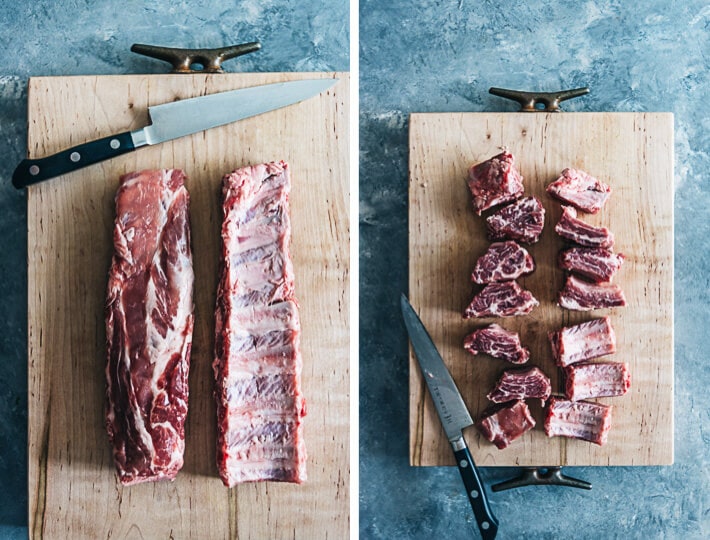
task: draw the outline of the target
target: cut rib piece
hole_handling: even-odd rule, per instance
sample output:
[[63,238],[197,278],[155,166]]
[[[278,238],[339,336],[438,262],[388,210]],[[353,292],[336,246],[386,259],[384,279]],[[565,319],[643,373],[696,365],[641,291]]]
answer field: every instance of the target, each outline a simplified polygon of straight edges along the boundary
[[590,213],[597,213],[605,204],[611,193],[611,188],[607,185],[583,171],[569,168],[565,168],[562,172],[558,179],[548,185],[546,191],[554,197],[564,202],[571,204],[580,210]]
[[493,390],[487,394],[487,398],[495,403],[502,403],[515,400],[521,400],[529,398],[539,398],[543,406],[545,402],[551,395],[551,384],[549,379],[538,367],[532,367],[527,369],[522,369],[508,370],[504,371]]
[[568,400],[576,401],[591,398],[620,396],[625,394],[630,387],[631,381],[630,372],[626,363],[607,362],[603,363],[578,363],[565,368],[566,384],[566,396]]
[[471,278],[473,282],[481,284],[513,280],[523,275],[529,274],[535,270],[535,264],[531,255],[514,241],[498,242],[491,244],[485,254],[479,258],[472,273]]
[[473,299],[464,312],[464,318],[481,317],[511,317],[530,313],[539,303],[529,291],[522,289],[514,280],[504,282],[487,284]]
[[502,407],[496,407],[489,409],[483,413],[483,417],[475,425],[485,439],[493,443],[498,449],[504,449],[512,442],[534,427],[535,421],[532,416],[528,407],[524,401],[517,401],[513,403]]
[[584,248],[576,247],[561,252],[559,258],[559,267],[564,270],[568,270],[583,276],[597,282],[606,282],[610,281],[623,264],[625,257],[622,253],[615,254],[608,250],[603,248]]
[[514,165],[514,156],[510,153],[505,151],[493,157],[470,168],[467,182],[473,198],[474,211],[479,215],[485,210],[497,205],[516,199],[521,196],[524,190],[522,183],[523,178]]
[[563,212],[559,221],[555,227],[555,230],[558,235],[584,246],[606,248],[611,249],[614,244],[614,236],[606,227],[596,227],[589,225],[577,218],[577,213],[574,208],[567,206],[563,206]]
[[609,316],[579,324],[575,326],[567,327],[555,332],[550,332],[548,336],[551,344],[553,355],[558,366],[564,367],[574,363],[614,353],[616,352],[616,338]]
[[188,376],[193,327],[193,275],[189,223],[189,196],[184,186],[185,174],[179,170],[148,170],[122,175],[116,197],[116,219],[113,233],[114,253],[109,275],[106,309],[107,364],[106,368],[107,390],[106,425],[119,478],[123,485],[174,478],[183,465],[184,443],[184,425],[188,408]]
[[490,240],[514,240],[530,244],[537,242],[544,226],[545,211],[539,199],[532,196],[520,199],[498,210],[486,219],[487,235]]
[[552,397],[548,405],[544,428],[547,437],[561,436],[580,439],[594,443],[601,446],[606,443],[611,424],[612,406],[584,401],[573,401]]
[[289,253],[290,225],[288,200],[290,185],[288,164],[280,162],[241,168],[223,178],[223,221],[222,225],[221,274],[217,296],[215,358],[213,364],[218,421],[217,464],[223,483],[230,487],[242,482],[271,480],[300,483],[306,479],[306,452],[303,437],[302,417],[306,414],[301,388],[300,326],[298,309],[294,294],[294,277]]
[[618,285],[609,283],[590,283],[579,279],[573,275],[569,275],[564,287],[560,292],[558,296],[558,305],[563,308],[578,311],[587,311],[597,309],[616,307],[622,307],[626,305],[626,300],[623,291]]
[[481,353],[516,364],[522,364],[528,361],[530,353],[528,349],[521,346],[519,335],[513,331],[508,331],[496,324],[491,324],[489,326],[476,330],[464,338],[464,348],[469,352],[474,355]]

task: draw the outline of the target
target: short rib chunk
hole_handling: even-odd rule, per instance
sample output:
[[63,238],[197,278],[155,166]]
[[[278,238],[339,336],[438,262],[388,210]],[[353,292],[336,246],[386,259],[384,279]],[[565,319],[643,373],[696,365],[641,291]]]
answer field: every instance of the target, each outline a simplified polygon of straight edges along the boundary
[[543,405],[551,394],[551,384],[549,379],[538,367],[533,367],[526,369],[522,369],[508,370],[504,371],[496,386],[486,397],[495,403],[502,403],[515,400],[521,400],[531,398],[536,398],[540,399]]
[[225,176],[223,180],[223,205],[221,273],[217,296],[215,358],[213,364],[218,423],[217,464],[223,483],[230,487],[243,482],[268,480],[301,483],[306,479],[306,451],[303,436],[302,417],[306,414],[301,388],[300,324],[298,307],[294,295],[294,276],[289,250],[291,232],[288,199],[290,188],[289,170],[287,163],[279,162],[246,167]]
[[530,353],[528,349],[521,346],[520,338],[518,334],[507,330],[496,324],[491,324],[489,326],[476,330],[464,338],[464,348],[469,352],[474,355],[481,353],[516,364],[522,364],[528,361]]
[[524,189],[522,183],[523,178],[514,165],[514,156],[506,151],[493,157],[470,168],[468,176],[468,186],[472,195],[474,211],[479,215],[485,210],[497,205],[517,199],[523,194]]
[[108,360],[106,368],[107,390],[106,425],[119,478],[124,485],[174,478],[182,466],[185,442],[184,426],[188,408],[188,376],[193,328],[193,275],[189,222],[189,196],[184,186],[185,174],[179,170],[147,170],[123,175],[116,196],[116,216],[113,234],[114,252],[109,277],[106,310],[106,329]]
[[502,407],[491,408],[484,412],[482,417],[475,425],[485,439],[493,443],[498,449],[504,449],[512,442],[534,427],[535,422],[526,403],[521,400],[512,403]]
[[549,333],[548,336],[551,344],[553,355],[558,366],[563,367],[579,362],[614,353],[616,352],[616,337],[609,317],[604,317],[569,327],[565,327],[558,331]]
[[545,211],[539,199],[532,196],[520,199],[498,210],[486,219],[487,236],[491,240],[514,240],[530,244],[537,242],[544,226]]
[[560,236],[583,246],[592,247],[597,247],[611,249],[614,244],[614,236],[606,227],[594,227],[577,218],[577,213],[574,208],[567,206],[563,206],[563,212],[561,217],[555,228],[555,232]]
[[477,261],[471,277],[472,281],[479,284],[514,280],[535,270],[534,260],[527,250],[513,241],[492,243],[486,252]]
[[622,253],[615,254],[608,250],[603,248],[594,248],[576,247],[561,252],[559,258],[559,268],[570,271],[597,282],[609,282],[622,265],[625,257]]
[[606,444],[608,433],[611,427],[612,406],[584,401],[573,401],[552,397],[548,405],[544,428],[547,437],[561,436],[580,439],[600,445]]
[[475,296],[464,312],[464,318],[481,317],[511,317],[530,313],[539,303],[529,291],[522,289],[514,280],[505,282],[489,284]]
[[631,379],[627,363],[606,362],[604,363],[578,363],[565,368],[566,382],[566,398],[575,401],[592,398],[622,396],[630,389]]
[[569,275],[564,287],[560,292],[558,296],[558,303],[560,307],[567,309],[578,311],[588,311],[596,309],[627,306],[625,296],[622,290],[618,285],[610,283],[590,283],[579,279],[573,275]]
[[571,204],[580,210],[590,213],[597,213],[605,204],[611,193],[611,188],[607,185],[583,171],[569,168],[565,168],[562,172],[559,178],[547,186],[546,190],[549,194],[562,201]]

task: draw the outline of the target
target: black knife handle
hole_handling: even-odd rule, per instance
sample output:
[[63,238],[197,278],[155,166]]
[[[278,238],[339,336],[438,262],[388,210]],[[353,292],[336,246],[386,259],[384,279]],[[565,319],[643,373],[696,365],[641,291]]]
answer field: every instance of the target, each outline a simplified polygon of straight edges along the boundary
[[18,165],[13,174],[12,183],[18,190],[27,186],[115,157],[135,149],[130,131],[119,134],[88,142],[40,159],[25,159]]
[[492,540],[496,537],[498,529],[498,521],[493,514],[489,506],[484,488],[479,476],[478,472],[465,441],[462,438],[452,443],[458,468],[466,488],[468,498],[474,513],[483,540]]

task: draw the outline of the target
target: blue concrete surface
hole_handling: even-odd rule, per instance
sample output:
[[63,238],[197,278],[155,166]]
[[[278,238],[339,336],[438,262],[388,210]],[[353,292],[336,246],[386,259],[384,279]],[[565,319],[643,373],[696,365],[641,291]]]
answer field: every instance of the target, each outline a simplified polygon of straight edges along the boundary
[[[407,289],[407,119],[409,112],[482,111],[515,110],[518,106],[487,94],[489,86],[550,91],[589,85],[591,95],[564,104],[570,111],[672,111],[675,115],[675,387],[675,464],[669,467],[569,468],[566,473],[592,481],[592,492],[551,487],[525,488],[493,495],[491,504],[501,523],[499,538],[710,538],[710,421],[709,373],[706,341],[709,299],[710,116],[707,111],[710,8],[705,0],[625,2],[621,0],[565,1],[541,0],[498,2],[486,0],[360,1],[360,314],[361,336],[360,365],[360,536],[365,539],[477,538],[477,530],[456,469],[408,467],[408,433],[407,342],[398,307],[399,294]],[[488,483],[512,476],[513,470],[485,469],[483,475]]]
[[347,71],[349,67],[349,5],[342,0],[314,0],[307,2],[284,0],[245,0],[218,2],[206,0],[178,1],[168,0],[115,2],[110,0],[14,0],[0,3],[0,119],[0,308],[0,476],[0,538],[23,538],[27,536],[27,434],[27,359],[26,346],[27,332],[26,207],[24,194],[15,190],[9,181],[15,165],[26,155],[26,120],[27,81],[30,76],[98,74],[163,73],[169,65],[128,52],[132,43],[148,43],[181,47],[218,47],[241,42],[261,41],[263,50],[225,63],[226,71]]

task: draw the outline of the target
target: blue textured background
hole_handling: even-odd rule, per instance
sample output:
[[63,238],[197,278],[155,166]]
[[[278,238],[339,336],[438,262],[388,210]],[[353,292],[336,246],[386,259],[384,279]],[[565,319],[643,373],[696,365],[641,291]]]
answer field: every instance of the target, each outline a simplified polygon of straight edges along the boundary
[[27,536],[27,434],[27,365],[26,342],[27,332],[26,207],[24,194],[15,190],[9,181],[15,165],[26,155],[26,135],[27,81],[30,76],[57,75],[153,73],[167,72],[170,65],[128,52],[132,43],[147,43],[180,47],[219,47],[242,42],[261,41],[263,50],[224,63],[226,71],[347,71],[349,67],[349,6],[345,0],[313,0],[298,2],[292,0],[192,1],[157,0],[149,2],[130,0],[119,2],[108,0],[15,0],[0,2],[0,110],[0,289],[0,463],[0,538],[23,538]]
[[[458,472],[452,468],[410,468],[408,464],[408,405],[407,342],[398,307],[398,295],[407,289],[407,119],[409,112],[482,111],[516,110],[517,104],[487,95],[489,86],[550,91],[589,85],[593,93],[562,105],[572,111],[672,111],[675,115],[676,156],[675,239],[675,465],[670,467],[616,468],[569,468],[566,473],[592,481],[593,491],[548,487],[530,487],[492,495],[492,507],[501,523],[499,538],[710,538],[709,468],[710,438],[707,341],[710,261],[709,245],[710,169],[709,143],[710,117],[707,110],[710,7],[706,1],[525,1],[454,0],[394,1],[360,0],[361,141],[360,164],[360,313],[361,335],[360,368],[360,487],[360,537],[370,539],[411,538],[470,538],[478,535]],[[514,470],[484,469],[488,484],[512,476]]]

